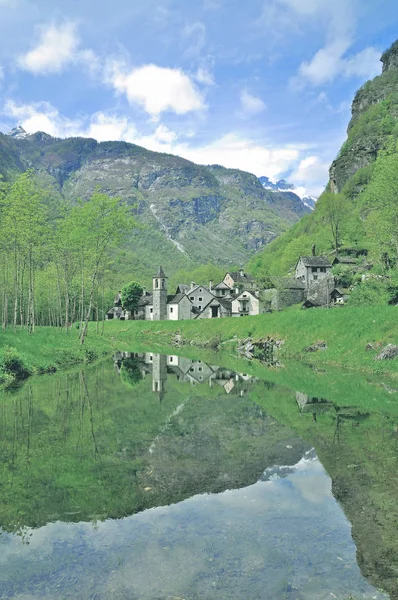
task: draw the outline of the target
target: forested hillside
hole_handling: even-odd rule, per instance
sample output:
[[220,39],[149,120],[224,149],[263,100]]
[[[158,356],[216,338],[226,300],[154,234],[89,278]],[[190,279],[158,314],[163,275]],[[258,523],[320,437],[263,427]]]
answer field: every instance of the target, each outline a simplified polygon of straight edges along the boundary
[[12,182],[17,175],[29,168],[33,169],[39,186],[46,191],[53,215],[57,214],[58,208],[65,200],[74,206],[78,198],[89,199],[97,187],[111,197],[119,197],[129,205],[140,227],[133,231],[122,250],[115,258],[115,271],[127,278],[140,279],[147,284],[161,255],[163,265],[170,276],[179,270],[189,271],[208,262],[224,267],[243,264],[258,250],[288,228],[309,210],[294,193],[266,190],[253,174],[216,166],[200,166],[179,157],[149,151],[136,145],[123,142],[97,142],[93,139],[81,138],[57,139],[43,133],[28,135],[19,127],[7,135],[0,134],[0,172],[6,181]]
[[[387,297],[394,298],[397,277],[398,253],[398,41],[380,57],[384,66],[382,74],[364,85],[357,93],[352,105],[352,118],[349,124],[347,139],[330,169],[330,180],[325,191],[318,201],[314,212],[306,216],[292,228],[273,242],[258,256],[250,261],[250,270],[256,274],[284,274],[293,268],[298,256],[310,254],[312,245],[316,243],[317,253],[348,253],[352,256],[365,257],[368,265],[373,264],[372,275],[385,278],[385,287],[379,290],[379,297],[384,301]],[[353,283],[352,278],[346,277],[348,283]]]

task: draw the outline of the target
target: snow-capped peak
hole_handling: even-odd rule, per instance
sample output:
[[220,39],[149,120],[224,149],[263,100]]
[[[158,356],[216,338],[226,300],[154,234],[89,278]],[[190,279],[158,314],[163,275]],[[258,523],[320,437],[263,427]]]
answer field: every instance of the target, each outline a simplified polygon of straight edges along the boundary
[[314,210],[317,198],[307,195],[305,187],[297,187],[293,184],[289,182],[284,179],[276,180],[263,176],[264,177],[259,177],[259,181],[265,189],[277,192],[291,192],[295,194],[300,198],[304,205],[313,210]]

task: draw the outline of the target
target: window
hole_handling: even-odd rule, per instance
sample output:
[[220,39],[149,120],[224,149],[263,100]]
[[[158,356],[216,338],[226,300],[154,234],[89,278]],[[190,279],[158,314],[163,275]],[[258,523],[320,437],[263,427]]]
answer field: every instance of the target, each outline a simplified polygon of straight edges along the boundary
[[158,279],[156,279],[155,282],[155,287],[158,288],[159,286]]
[[321,267],[320,270],[320,272],[325,273],[326,273],[326,268],[325,267]]
[[194,301],[194,296],[191,296],[190,299],[192,301]]
[[170,362],[173,362],[173,357],[171,356],[170,358]]
[[173,313],[173,307],[170,307],[170,313]]
[[222,291],[222,295],[224,296],[226,292],[226,291],[224,288]]
[[150,308],[150,312],[152,315],[153,312],[153,308]]
[[201,304],[200,306],[199,304],[198,309],[201,310],[202,308]]
[[203,290],[201,289],[199,289],[199,293],[202,293]]
[[247,298],[247,294],[243,294],[243,298]]
[[316,275],[314,275],[313,278],[314,282],[316,280],[318,280],[318,276]]
[[317,267],[312,267],[311,269],[312,273],[316,273],[317,271]]
[[203,300],[202,296],[201,298],[200,296],[198,299],[199,302],[202,302]]
[[149,359],[151,362],[153,360],[153,356],[150,356]]
[[198,367],[198,371],[201,372],[202,371],[202,367]]

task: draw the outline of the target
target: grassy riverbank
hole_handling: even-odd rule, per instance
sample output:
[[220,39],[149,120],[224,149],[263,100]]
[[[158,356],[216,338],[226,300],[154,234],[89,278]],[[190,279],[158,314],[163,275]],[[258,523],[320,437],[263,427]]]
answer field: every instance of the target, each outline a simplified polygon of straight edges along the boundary
[[[235,350],[239,341],[250,337],[257,341],[268,335],[285,341],[280,351],[280,358],[300,360],[318,366],[331,365],[369,372],[389,374],[398,377],[398,359],[387,361],[375,361],[376,350],[365,350],[368,342],[380,348],[389,343],[398,344],[398,307],[388,306],[382,307],[348,307],[330,310],[315,309],[306,311],[293,309],[281,312],[252,317],[208,320],[147,322],[142,321],[130,322],[106,322],[105,336],[115,338],[121,343],[136,342],[143,343],[147,346],[164,346],[171,345],[176,334],[181,335],[183,343],[196,347],[230,350]],[[304,349],[318,341],[324,341],[327,345],[327,349],[314,353],[307,353]]]
[[[36,373],[51,372],[70,365],[89,362],[116,349],[128,350],[139,346],[154,349],[158,347],[175,347],[174,340],[176,333],[181,336],[183,344],[194,348],[219,349],[233,353],[240,341],[250,337],[257,341],[268,335],[285,341],[280,351],[280,359],[292,359],[320,367],[330,365],[372,373],[398,377],[398,359],[387,361],[375,361],[376,350],[365,350],[368,342],[380,348],[389,343],[398,344],[398,307],[346,307],[342,309],[301,311],[295,309],[253,317],[208,320],[147,322],[143,321],[122,322],[118,321],[106,322],[103,336],[96,333],[94,324],[89,329],[89,334],[83,346],[79,344],[77,332],[74,328],[67,334],[63,331],[41,326],[32,335],[21,329],[15,333],[12,329],[0,333],[0,385],[9,384],[14,379]],[[318,341],[327,343],[327,349],[314,353],[307,353],[304,349]],[[185,353],[182,347],[179,353]]]
[[68,334],[64,331],[48,327],[38,327],[34,333],[30,334],[24,329],[19,329],[15,332],[11,329],[0,333],[0,386],[9,385],[17,379],[22,379],[32,374],[54,372],[60,368],[82,363],[89,363],[103,355],[110,354],[115,347],[110,336],[101,336],[95,333],[95,327],[92,328],[83,346],[79,342],[77,330],[72,329]]

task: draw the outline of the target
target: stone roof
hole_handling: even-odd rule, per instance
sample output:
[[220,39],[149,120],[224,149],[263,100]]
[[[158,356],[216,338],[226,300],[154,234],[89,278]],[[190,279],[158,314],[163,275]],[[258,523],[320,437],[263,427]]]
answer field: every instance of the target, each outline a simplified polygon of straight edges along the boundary
[[301,259],[306,267],[332,267],[328,257],[326,256],[301,256],[298,263]]
[[211,289],[226,289],[230,290],[230,287],[223,281],[222,281],[215,286]]
[[144,307],[144,306],[153,304],[153,295],[150,293],[149,293],[144,296],[141,297],[137,304],[138,307]]
[[350,264],[357,265],[357,259],[353,257],[336,255],[338,256],[334,257],[333,263],[347,264]]
[[167,303],[170,304],[178,304],[182,299],[186,297],[186,294],[181,293],[177,293],[179,294],[171,295],[167,296]]
[[181,293],[181,294],[185,294],[189,291],[191,286],[188,284],[178,284],[176,291],[176,294]]
[[237,272],[229,272],[229,274],[235,283],[253,282],[255,279],[252,275],[239,271]]
[[305,283],[299,280],[292,277],[291,278],[287,277],[272,277],[272,281],[277,288],[288,289],[305,289]]
[[159,266],[156,276],[157,277],[162,278],[166,278],[166,276],[162,267],[163,266]]

